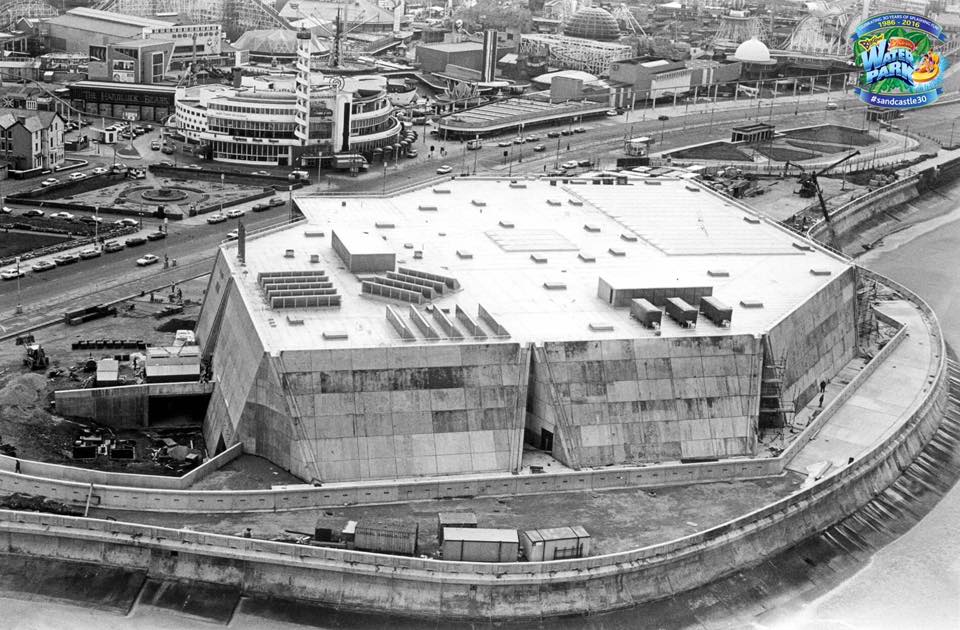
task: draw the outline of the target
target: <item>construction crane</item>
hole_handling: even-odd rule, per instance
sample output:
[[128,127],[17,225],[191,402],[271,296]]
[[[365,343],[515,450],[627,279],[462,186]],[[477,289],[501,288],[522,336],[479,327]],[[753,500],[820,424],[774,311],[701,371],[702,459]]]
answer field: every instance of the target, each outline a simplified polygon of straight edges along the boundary
[[803,166],[789,162],[784,163],[786,168],[793,166],[800,170],[800,175],[797,182],[802,186],[799,193],[801,197],[808,197],[817,196],[825,220],[829,225],[830,221],[829,213],[817,178],[822,175],[860,154],[859,149],[820,170],[815,172],[807,173]]

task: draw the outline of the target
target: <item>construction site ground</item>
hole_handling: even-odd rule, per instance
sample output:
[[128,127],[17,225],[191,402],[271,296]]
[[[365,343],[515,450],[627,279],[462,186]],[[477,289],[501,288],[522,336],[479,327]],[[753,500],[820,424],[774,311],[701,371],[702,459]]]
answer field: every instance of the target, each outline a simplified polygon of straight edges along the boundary
[[[155,314],[170,303],[166,295],[154,294],[152,303],[149,295],[140,296],[118,305],[118,316],[91,321],[77,326],[58,324],[32,332],[50,360],[49,369],[32,371],[23,366],[24,347],[8,343],[0,344],[0,435],[4,444],[13,446],[17,456],[25,459],[146,474],[171,474],[173,472],[142,458],[149,440],[140,430],[118,432],[117,437],[136,439],[138,460],[131,462],[110,461],[102,457],[93,462],[74,461],[69,453],[74,441],[84,430],[96,428],[95,423],[62,417],[51,411],[50,403],[56,390],[82,388],[94,375],[78,368],[89,359],[111,358],[118,354],[128,354],[137,350],[72,350],[72,344],[78,340],[113,339],[141,340],[153,345],[173,345],[176,328],[193,329],[207,278],[202,278],[177,285],[183,292],[184,312],[171,317],[156,319]],[[157,419],[158,430],[185,424],[174,416],[167,420]],[[132,368],[123,363],[120,371],[130,384],[135,383]]]

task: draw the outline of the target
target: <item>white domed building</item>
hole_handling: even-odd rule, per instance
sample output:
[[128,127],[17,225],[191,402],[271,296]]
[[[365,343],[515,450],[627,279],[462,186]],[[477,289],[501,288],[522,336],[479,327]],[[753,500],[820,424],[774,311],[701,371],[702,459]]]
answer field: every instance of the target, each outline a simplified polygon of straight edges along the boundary
[[577,11],[565,24],[563,34],[525,34],[521,35],[520,52],[533,57],[546,57],[549,65],[563,69],[579,70],[600,76],[608,75],[611,63],[620,59],[631,57],[633,53],[631,46],[620,42],[621,36],[619,24],[611,13],[599,7],[586,7]]
[[756,37],[752,37],[739,45],[733,55],[728,56],[729,61],[740,61],[743,65],[743,76],[763,78],[777,62],[771,55],[768,47]]

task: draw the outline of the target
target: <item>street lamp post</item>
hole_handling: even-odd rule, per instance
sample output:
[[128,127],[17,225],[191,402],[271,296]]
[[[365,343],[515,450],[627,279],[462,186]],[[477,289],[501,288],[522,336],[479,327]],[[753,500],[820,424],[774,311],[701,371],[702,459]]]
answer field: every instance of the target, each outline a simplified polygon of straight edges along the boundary
[[[954,130],[956,123],[956,119],[954,119],[951,125],[950,137],[947,149],[953,149]],[[0,203],[2,203],[2,197],[0,197]]]
[[21,297],[20,268],[21,259],[18,255],[16,258],[17,282],[17,297],[16,314],[22,314],[23,310],[21,301]]

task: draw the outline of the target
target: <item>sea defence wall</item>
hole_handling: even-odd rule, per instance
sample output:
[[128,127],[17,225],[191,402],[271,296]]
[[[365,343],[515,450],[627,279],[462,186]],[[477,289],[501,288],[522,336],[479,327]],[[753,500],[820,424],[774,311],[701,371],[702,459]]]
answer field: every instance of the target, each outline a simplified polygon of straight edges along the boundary
[[903,296],[914,301],[925,312],[932,337],[929,380],[924,395],[916,397],[899,427],[860,458],[806,488],[748,514],[690,536],[639,549],[588,558],[536,563],[468,563],[379,555],[349,550],[320,548],[107,521],[21,512],[0,512],[0,552],[98,562],[142,569],[151,575],[236,585],[247,593],[316,601],[348,608],[361,608],[431,617],[480,619],[537,618],[554,615],[595,613],[659,599],[705,584],[734,570],[763,560],[849,515],[895,480],[939,427],[947,401],[948,384],[945,347],[934,315],[922,301],[904,288],[894,285]]

